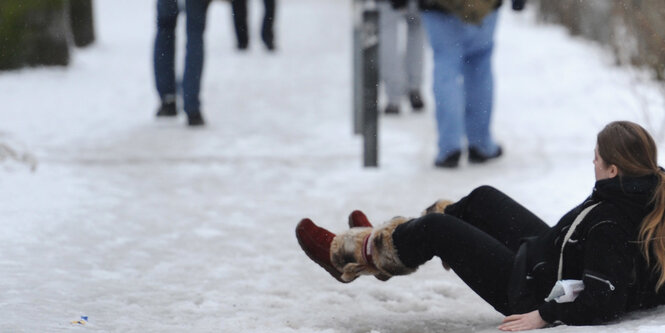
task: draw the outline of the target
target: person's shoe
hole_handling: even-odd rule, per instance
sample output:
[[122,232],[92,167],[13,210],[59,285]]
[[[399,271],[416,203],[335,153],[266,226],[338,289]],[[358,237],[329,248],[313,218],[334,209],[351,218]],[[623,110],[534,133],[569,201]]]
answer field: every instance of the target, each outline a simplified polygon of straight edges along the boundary
[[502,154],[502,148],[499,146],[497,150],[494,154],[486,155],[481,152],[481,151],[474,147],[470,147],[469,150],[469,161],[472,163],[483,163],[488,161],[489,160],[497,158],[501,156]]
[[454,168],[458,166],[459,164],[460,159],[461,155],[461,151],[457,150],[448,154],[445,158],[435,160],[435,165],[436,167],[445,168]]
[[275,40],[274,35],[271,29],[264,26],[261,33],[261,38],[264,44],[268,51],[273,52],[276,48],[274,40]]
[[187,114],[188,118],[188,125],[191,126],[201,126],[205,125],[205,122],[203,117],[200,111],[194,111]]
[[373,275],[384,281],[395,275],[404,275],[415,271],[417,269],[405,266],[399,258],[396,250],[392,241],[392,234],[397,226],[409,220],[403,217],[396,217],[386,223],[376,228],[364,227],[354,227],[337,235],[317,226],[309,219],[303,219],[296,228],[296,236],[301,247],[310,258],[326,270],[338,281],[346,283],[351,282],[361,275]]
[[350,228],[363,227],[373,227],[373,226],[366,216],[362,211],[358,210],[355,210],[349,215],[348,222]]
[[296,228],[296,237],[302,249],[309,258],[323,268],[334,278],[343,283],[347,283],[352,281],[346,281],[341,278],[342,273],[335,268],[331,262],[330,249],[330,245],[336,235],[323,228],[317,226],[310,219],[306,218],[300,221]]
[[[335,268],[331,262],[330,247],[333,239],[336,235],[323,228],[316,226],[309,218],[302,219],[296,228],[296,237],[301,247],[309,257],[323,268],[336,279],[341,282],[346,283],[353,281],[346,281],[341,278],[342,273]],[[359,210],[355,210],[348,216],[348,223],[350,228],[372,228],[372,225],[364,213]],[[382,277],[377,276],[377,278],[382,279]]]
[[157,117],[173,117],[177,115],[177,112],[176,105],[175,101],[171,101],[169,102],[162,102],[156,114]]
[[395,275],[406,275],[417,270],[406,266],[400,260],[392,239],[392,235],[396,227],[410,220],[403,217],[396,217],[385,223],[375,228],[365,227],[354,227],[335,236],[330,245],[330,259],[333,266],[342,273],[341,279],[345,281],[351,281],[362,275],[373,275],[384,282]]
[[424,105],[422,97],[419,91],[418,90],[414,90],[409,93],[409,99],[412,107],[415,112],[423,111],[422,110],[424,106]]
[[237,45],[236,43],[236,48],[240,51],[244,51],[248,49],[249,43],[249,39],[247,35],[243,35],[245,36],[240,36],[236,39]]
[[396,115],[400,113],[400,109],[399,105],[393,104],[388,104],[385,108],[384,113],[388,115]]
[[276,48],[274,41],[270,40],[271,41],[264,41],[264,43],[268,51],[273,52],[277,49]]

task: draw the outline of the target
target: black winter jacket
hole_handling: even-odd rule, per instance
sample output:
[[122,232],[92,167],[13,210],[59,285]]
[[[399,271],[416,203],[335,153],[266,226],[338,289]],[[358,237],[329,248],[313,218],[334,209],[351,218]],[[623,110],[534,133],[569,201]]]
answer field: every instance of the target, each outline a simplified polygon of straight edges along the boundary
[[[524,313],[537,308],[542,318],[549,323],[561,322],[572,325],[598,324],[612,320],[631,310],[647,308],[663,303],[663,295],[654,292],[657,276],[647,267],[637,243],[639,229],[642,219],[654,208],[650,202],[658,181],[655,175],[634,178],[618,177],[597,181],[590,197],[568,213],[553,227],[544,234],[533,238],[525,239],[517,253],[509,288],[510,302],[517,313]],[[583,209],[597,203],[601,203],[590,211],[576,228],[563,248],[562,279],[583,280],[585,288],[574,301],[569,303],[543,302],[556,281],[563,239],[574,221]]]
[[[436,5],[434,0],[419,0],[419,7],[423,10],[434,10],[445,11]],[[515,10],[521,10],[525,7],[526,0],[512,0],[512,8]],[[389,0],[394,8],[402,8],[406,6],[409,0]],[[497,3],[497,8],[501,6],[503,0],[499,0],[498,5]]]

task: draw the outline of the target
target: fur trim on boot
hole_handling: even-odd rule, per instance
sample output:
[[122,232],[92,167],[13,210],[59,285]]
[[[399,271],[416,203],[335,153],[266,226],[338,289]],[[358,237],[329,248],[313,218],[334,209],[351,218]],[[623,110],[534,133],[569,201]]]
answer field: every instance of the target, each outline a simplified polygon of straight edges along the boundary
[[[363,212],[359,210],[354,210],[349,216],[348,222],[350,228],[364,227],[368,227],[373,228],[373,226],[369,220]],[[387,280],[391,277],[383,274],[376,274],[375,277],[383,282]]]
[[396,217],[385,224],[373,229],[368,227],[355,227],[336,236],[332,241],[330,246],[331,264],[342,273],[341,279],[345,281],[351,281],[361,275],[373,275],[384,281],[395,275],[404,275],[412,273],[416,270],[405,266],[400,260],[392,239],[392,234],[397,226],[409,220],[403,217]]
[[433,204],[426,208],[421,214],[421,216],[423,216],[432,213],[444,213],[445,208],[449,205],[453,203],[452,201],[443,199],[439,199]]

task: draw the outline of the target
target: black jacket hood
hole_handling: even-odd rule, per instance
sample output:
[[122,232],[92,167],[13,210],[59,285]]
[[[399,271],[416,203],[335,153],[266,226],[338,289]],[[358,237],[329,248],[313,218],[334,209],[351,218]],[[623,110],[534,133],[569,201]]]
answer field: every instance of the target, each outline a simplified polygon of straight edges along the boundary
[[641,222],[642,218],[650,212],[653,208],[652,199],[659,180],[655,174],[636,177],[629,177],[621,176],[597,181],[591,196],[595,200],[608,202],[615,205],[628,215],[629,219],[636,222]]

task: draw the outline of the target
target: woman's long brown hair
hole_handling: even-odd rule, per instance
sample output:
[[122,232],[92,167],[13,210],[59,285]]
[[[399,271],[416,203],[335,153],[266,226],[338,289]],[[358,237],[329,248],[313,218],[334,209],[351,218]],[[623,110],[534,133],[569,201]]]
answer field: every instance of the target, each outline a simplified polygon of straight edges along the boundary
[[654,208],[644,219],[640,225],[639,236],[641,251],[649,266],[654,260],[654,270],[660,275],[656,287],[657,292],[665,283],[665,174],[657,165],[657,150],[655,142],[646,130],[639,125],[628,121],[617,121],[609,124],[597,135],[598,153],[607,165],[615,165],[620,170],[619,176],[630,176],[635,177],[653,174],[658,177],[658,184],[655,189],[651,202]]

